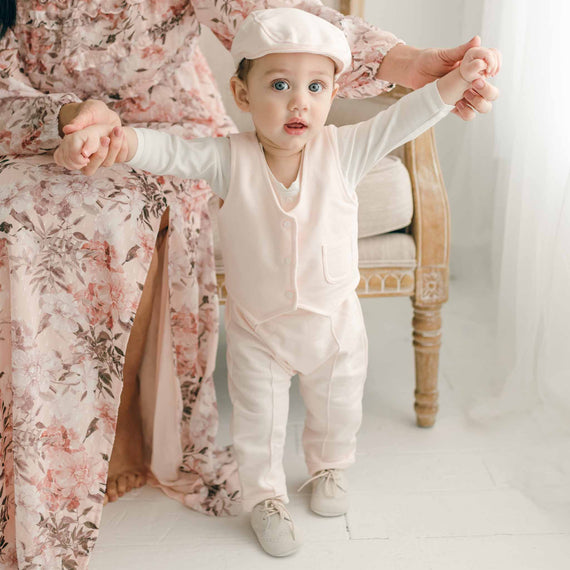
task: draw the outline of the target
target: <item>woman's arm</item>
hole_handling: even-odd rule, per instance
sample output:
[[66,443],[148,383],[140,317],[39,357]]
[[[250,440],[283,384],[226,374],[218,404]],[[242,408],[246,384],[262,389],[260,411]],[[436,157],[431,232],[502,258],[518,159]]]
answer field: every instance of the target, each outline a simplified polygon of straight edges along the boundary
[[[458,67],[468,50],[480,46],[480,38],[476,36],[467,42],[454,48],[440,49],[436,48],[420,49],[399,43],[387,53],[378,72],[378,77],[413,89],[417,89],[447,74]],[[478,83],[465,91],[457,103],[453,112],[465,120],[472,120],[476,115],[475,111],[482,113],[490,112],[492,106],[492,102],[498,98],[499,90],[491,84],[482,79]]]
[[9,30],[6,35],[0,42],[0,154],[38,154],[51,152],[61,143],[58,131],[58,114],[63,104],[81,101],[73,93],[44,94],[33,88],[22,70],[23,66],[18,53],[18,42],[13,30]]

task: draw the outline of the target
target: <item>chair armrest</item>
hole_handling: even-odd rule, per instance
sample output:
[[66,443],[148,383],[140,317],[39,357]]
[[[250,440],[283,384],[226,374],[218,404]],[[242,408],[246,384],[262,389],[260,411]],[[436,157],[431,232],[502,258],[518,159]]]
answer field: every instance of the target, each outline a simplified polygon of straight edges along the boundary
[[411,228],[416,244],[417,258],[415,299],[418,304],[429,305],[445,302],[448,297],[449,270],[450,226],[449,206],[436,148],[433,129],[430,129],[405,145],[405,163],[411,179],[414,205],[414,212]]

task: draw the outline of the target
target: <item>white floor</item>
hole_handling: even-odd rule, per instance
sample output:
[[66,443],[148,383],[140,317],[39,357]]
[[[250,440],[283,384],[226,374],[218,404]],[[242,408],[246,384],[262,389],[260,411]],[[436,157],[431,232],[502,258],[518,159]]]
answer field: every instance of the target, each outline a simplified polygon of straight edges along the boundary
[[[466,404],[476,393],[488,394],[491,339],[489,322],[493,310],[484,294],[466,290],[462,284],[453,282],[450,302],[444,308],[444,337],[440,369],[440,410],[435,428],[417,429],[413,411],[413,353],[411,343],[411,307],[408,299],[375,299],[363,301],[371,348],[369,374],[364,403],[365,415],[360,437],[358,463],[349,471],[352,503],[348,516],[325,520],[309,512],[307,494],[294,491],[307,477],[299,443],[304,411],[296,385],[293,390],[285,465],[291,498],[290,510],[306,542],[300,552],[287,559],[272,559],[260,550],[244,517],[213,519],[191,511],[148,486],[105,507],[99,539],[89,567],[96,570],[161,569],[255,570],[275,567],[302,570],[386,569],[391,570],[566,570],[570,567],[570,485],[559,449],[570,450],[570,436],[562,431],[553,433],[534,415],[493,424],[477,423],[466,412]],[[228,421],[230,409],[225,380],[222,337],[216,380],[221,421],[219,443],[229,443]]]

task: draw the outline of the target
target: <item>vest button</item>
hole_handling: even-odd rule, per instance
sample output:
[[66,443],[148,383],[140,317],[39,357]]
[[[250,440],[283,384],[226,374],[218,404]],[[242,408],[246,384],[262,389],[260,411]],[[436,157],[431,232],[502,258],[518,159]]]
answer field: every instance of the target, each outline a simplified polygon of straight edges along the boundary
[[285,228],[289,228],[291,224],[290,220],[285,220],[282,222],[282,226]]
[[289,257],[285,257],[283,260],[283,262],[285,265],[289,265],[291,263],[291,259]]
[[289,299],[293,299],[294,295],[294,292],[292,291],[286,291],[285,296]]

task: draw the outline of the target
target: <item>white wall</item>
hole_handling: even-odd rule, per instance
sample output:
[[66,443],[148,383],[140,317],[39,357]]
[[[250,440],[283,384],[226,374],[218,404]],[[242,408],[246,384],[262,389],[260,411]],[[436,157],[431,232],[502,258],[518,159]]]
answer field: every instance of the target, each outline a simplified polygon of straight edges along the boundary
[[[431,47],[449,47],[458,45],[480,32],[481,10],[480,1],[473,2],[464,9],[465,2],[458,0],[365,0],[365,20],[396,35],[410,45],[424,48]],[[470,125],[463,122],[456,117],[449,117],[435,127],[436,137],[440,160],[450,199],[452,211],[460,207],[457,203],[460,198],[460,189],[452,188],[452,178],[454,158],[457,148],[457,143],[464,129],[469,129]]]

